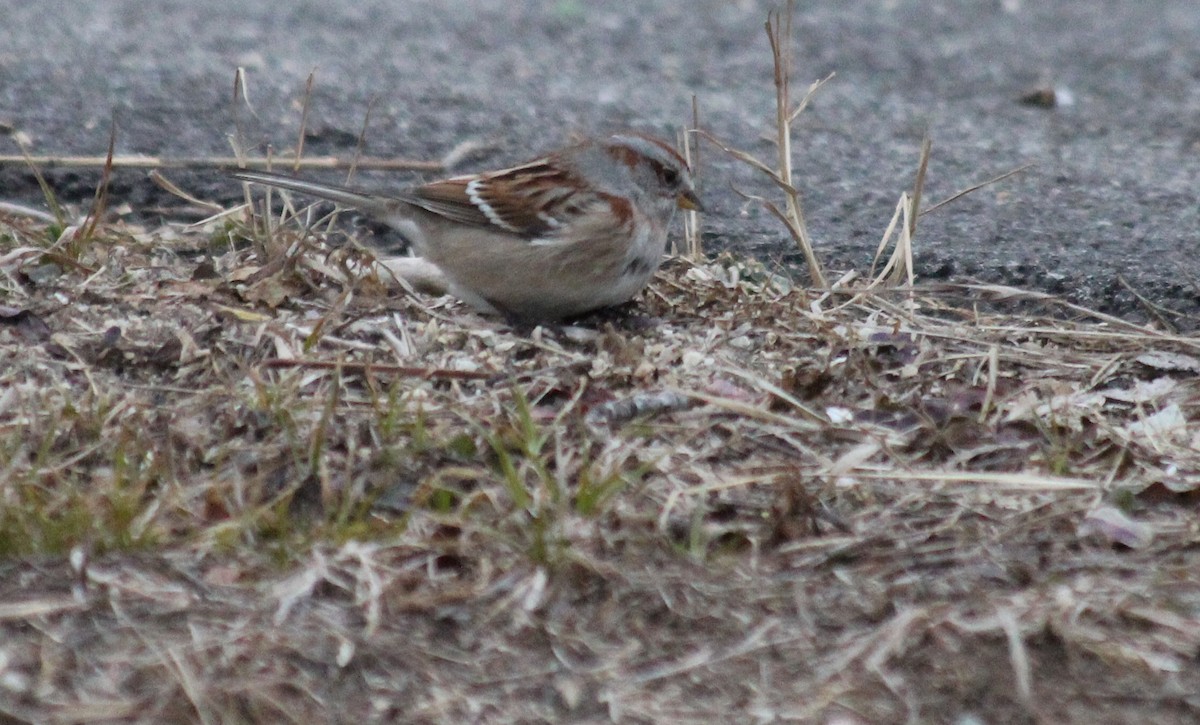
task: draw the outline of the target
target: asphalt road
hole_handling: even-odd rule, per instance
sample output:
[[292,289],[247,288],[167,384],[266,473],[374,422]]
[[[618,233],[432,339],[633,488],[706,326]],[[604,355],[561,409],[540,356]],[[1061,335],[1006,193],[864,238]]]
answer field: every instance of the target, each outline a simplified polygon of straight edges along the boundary
[[[510,162],[565,141],[571,133],[633,128],[669,134],[690,120],[692,94],[698,96],[704,126],[736,145],[770,158],[773,106],[770,56],[762,26],[771,3],[731,0],[643,0],[638,3],[510,0],[411,0],[281,3],[258,0],[69,2],[0,0],[0,123],[30,139],[33,154],[103,154],[115,116],[118,152],[173,156],[228,155],[237,117],[252,149],[294,147],[306,80],[316,68],[305,153],[350,155],[371,103],[366,153],[437,159],[465,139],[487,144],[462,162],[461,171]],[[1129,288],[1170,310],[1200,316],[1200,267],[1196,264],[1200,162],[1200,5],[1193,1],[849,0],[801,3],[794,22],[796,86],[837,72],[797,125],[795,161],[819,255],[833,268],[866,267],[901,191],[910,186],[921,140],[927,131],[935,143],[926,196],[931,201],[1026,163],[1037,165],[1019,177],[985,189],[925,218],[916,244],[918,272],[926,279],[980,279],[1050,290],[1107,311],[1139,317],[1145,310]],[[764,179],[708,148],[702,159],[708,249],[730,248],[801,265],[771,216],[731,192],[772,193]],[[114,179],[113,196],[143,212],[171,215],[179,204],[135,170]],[[198,196],[229,202],[241,190],[213,171],[175,172],[169,177]],[[26,168],[0,168],[0,199],[37,204],[42,196]],[[90,198],[98,170],[57,170],[48,176],[65,200]],[[1039,86],[1057,87],[1072,102],[1049,109],[1020,103],[1022,93]],[[246,68],[251,109],[233,110],[235,68]],[[367,174],[363,181],[383,187],[413,180],[408,175]],[[15,141],[0,136],[0,154],[18,153]]]

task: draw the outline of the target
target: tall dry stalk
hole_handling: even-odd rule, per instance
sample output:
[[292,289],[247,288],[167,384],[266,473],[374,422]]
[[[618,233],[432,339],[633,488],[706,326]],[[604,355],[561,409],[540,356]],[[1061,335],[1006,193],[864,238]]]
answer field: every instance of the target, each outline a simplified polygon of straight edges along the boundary
[[790,96],[791,34],[794,0],[790,0],[784,11],[774,10],[769,13],[765,28],[772,51],[776,94],[776,136],[777,158],[774,168],[751,154],[731,147],[707,132],[697,131],[728,154],[766,174],[785,194],[784,208],[767,199],[735,190],[741,196],[759,203],[781,221],[805,257],[813,287],[825,289],[829,286],[819,261],[813,249],[803,213],[801,195],[793,182],[791,125],[807,106],[815,91],[834,76],[829,76],[810,85],[800,102],[792,109]]
[[779,184],[785,191],[786,203],[785,223],[804,255],[809,268],[812,282],[815,287],[824,288],[828,286],[819,261],[814,252],[801,205],[800,194],[793,184],[791,125],[808,104],[812,94],[821,83],[813,84],[795,109],[791,109],[790,92],[790,79],[792,59],[791,37],[794,0],[789,0],[783,15],[777,10],[771,11],[765,24],[765,28],[772,50],[776,96],[777,171]]

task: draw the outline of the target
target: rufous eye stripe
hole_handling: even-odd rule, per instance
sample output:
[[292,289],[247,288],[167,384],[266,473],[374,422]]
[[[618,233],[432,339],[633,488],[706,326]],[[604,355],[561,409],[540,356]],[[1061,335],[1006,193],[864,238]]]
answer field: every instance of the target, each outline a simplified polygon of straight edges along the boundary
[[[616,158],[629,165],[633,165],[641,152],[635,150],[635,146],[642,145],[651,146],[659,150],[675,161],[680,168],[690,169],[688,163],[677,150],[659,139],[638,133],[618,134],[610,138],[614,143],[609,149],[610,153]],[[626,155],[619,156],[618,151]]]

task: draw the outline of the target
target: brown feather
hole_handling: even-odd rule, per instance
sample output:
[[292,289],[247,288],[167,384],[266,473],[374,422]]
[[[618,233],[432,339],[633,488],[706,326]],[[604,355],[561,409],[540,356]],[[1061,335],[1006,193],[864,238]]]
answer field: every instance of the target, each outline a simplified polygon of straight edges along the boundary
[[[450,220],[482,228],[499,228],[529,239],[551,236],[574,215],[579,213],[581,205],[574,198],[582,182],[573,178],[564,179],[562,170],[549,164],[544,158],[518,167],[485,174],[455,177],[421,186],[411,191],[403,200]],[[554,209],[555,217],[536,213],[538,209]]]

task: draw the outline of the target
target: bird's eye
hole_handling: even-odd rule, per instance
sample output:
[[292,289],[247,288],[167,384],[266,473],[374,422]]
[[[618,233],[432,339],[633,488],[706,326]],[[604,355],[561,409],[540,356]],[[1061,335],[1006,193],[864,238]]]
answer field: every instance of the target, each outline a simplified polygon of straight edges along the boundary
[[675,186],[679,184],[680,180],[680,176],[678,171],[672,168],[664,168],[661,173],[662,180],[669,186]]

